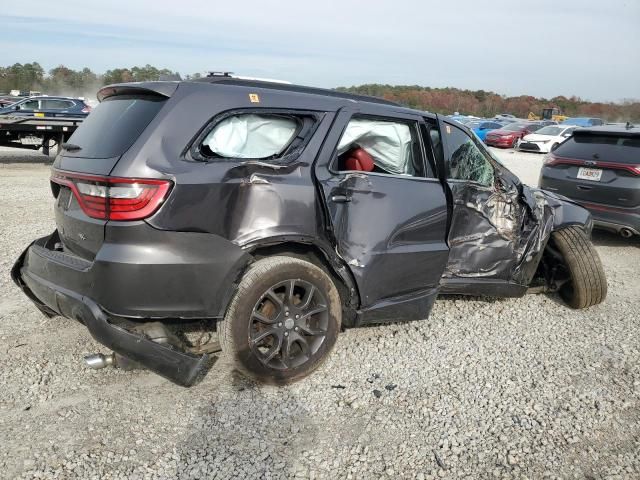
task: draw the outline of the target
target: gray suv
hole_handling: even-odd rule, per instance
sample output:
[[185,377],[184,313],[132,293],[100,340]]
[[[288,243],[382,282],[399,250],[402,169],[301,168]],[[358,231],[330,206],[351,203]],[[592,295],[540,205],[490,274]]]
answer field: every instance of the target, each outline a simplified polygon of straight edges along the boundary
[[34,241],[18,259],[11,273],[16,283],[46,316],[61,315],[84,323],[94,338],[116,353],[92,355],[88,361],[93,367],[141,365],[181,385],[192,385],[205,373],[220,350],[241,371],[261,381],[279,384],[299,379],[316,369],[331,350],[341,328],[427,318],[439,293],[518,297],[530,292],[557,292],[572,308],[584,308],[604,301],[607,283],[597,254],[590,243],[591,217],[587,210],[561,197],[526,186],[495,159],[466,127],[439,115],[408,109],[384,100],[307,87],[237,79],[223,74],[198,81],[133,83],[107,86],[97,94],[101,103],[72,136],[52,166],[51,183],[57,228],[52,234]]
[[562,143],[548,155],[540,174],[539,185],[543,189],[559,193],[577,202],[589,210],[593,217],[595,226],[616,232],[627,238],[640,233],[640,128],[627,123],[627,126],[607,126],[575,129],[572,137]]

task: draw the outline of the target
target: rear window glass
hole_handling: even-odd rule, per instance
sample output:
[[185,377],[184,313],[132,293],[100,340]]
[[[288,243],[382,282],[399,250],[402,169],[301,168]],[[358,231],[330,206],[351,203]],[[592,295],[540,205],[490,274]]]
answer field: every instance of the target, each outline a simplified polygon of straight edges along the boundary
[[228,117],[219,122],[203,140],[201,149],[205,155],[241,159],[264,159],[276,157],[282,154],[296,136],[299,129],[300,123],[296,118],[288,116],[253,114],[240,114]]
[[572,158],[636,164],[640,163],[640,137],[623,137],[612,135],[574,135],[574,136],[563,143],[556,149],[554,153],[559,156]]
[[67,142],[79,146],[81,150],[65,151],[63,155],[90,158],[109,158],[122,155],[131,146],[160,110],[166,101],[166,97],[150,96],[118,96],[110,97],[100,103],[82,123]]

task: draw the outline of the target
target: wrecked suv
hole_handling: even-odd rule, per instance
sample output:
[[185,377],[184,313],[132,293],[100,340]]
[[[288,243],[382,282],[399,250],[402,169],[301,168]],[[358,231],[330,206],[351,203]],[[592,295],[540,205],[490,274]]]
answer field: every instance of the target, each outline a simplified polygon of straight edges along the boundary
[[18,259],[11,273],[15,281],[46,316],[60,315],[83,322],[96,340],[115,352],[88,358],[98,368],[109,363],[143,366],[181,385],[192,385],[207,371],[220,349],[239,370],[261,381],[284,384],[309,374],[327,357],[341,328],[427,318],[438,294],[457,294],[518,297],[530,292],[556,292],[573,308],[585,308],[603,301],[607,287],[600,260],[590,242],[591,218],[587,211],[563,197],[525,186],[492,156],[467,128],[445,117],[405,108],[387,101],[327,90],[218,76],[191,82],[155,82],[112,85],[99,91],[100,104],[73,135],[53,164],[51,179],[57,229],[50,235],[34,241]]

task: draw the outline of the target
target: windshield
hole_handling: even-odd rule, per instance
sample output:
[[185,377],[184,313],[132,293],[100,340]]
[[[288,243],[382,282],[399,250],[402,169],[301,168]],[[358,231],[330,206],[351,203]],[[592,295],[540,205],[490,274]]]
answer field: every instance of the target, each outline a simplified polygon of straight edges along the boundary
[[565,129],[560,127],[552,126],[546,126],[548,127],[544,127],[536,132],[538,134],[542,135],[555,136],[559,136]]
[[159,111],[166,101],[165,97],[147,95],[145,96],[119,96],[109,97],[96,107],[69,139],[68,143],[75,145],[81,148],[71,151],[65,151],[65,156],[75,156],[87,158],[110,158],[119,156],[129,149]]
[[481,122],[475,121],[474,122],[470,122],[466,124],[469,128],[473,129],[475,128],[479,128],[481,124]]

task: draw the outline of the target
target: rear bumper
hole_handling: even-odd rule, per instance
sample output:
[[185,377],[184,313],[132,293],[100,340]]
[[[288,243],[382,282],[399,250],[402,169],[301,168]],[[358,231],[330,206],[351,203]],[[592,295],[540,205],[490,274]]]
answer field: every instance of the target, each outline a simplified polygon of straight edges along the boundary
[[524,151],[540,153],[549,153],[550,149],[549,145],[541,143],[529,142],[521,141],[519,145],[518,144],[518,149]]
[[617,232],[625,228],[629,229],[636,235],[640,235],[640,209],[622,209],[581,202],[581,205],[592,213],[594,227]]
[[132,333],[112,323],[108,315],[93,300],[54,284],[24,269],[23,262],[28,250],[22,254],[12,269],[12,278],[40,310],[48,316],[60,315],[80,321],[87,327],[93,338],[108,348],[144,366],[150,370],[182,386],[191,386],[205,373],[210,361],[207,355],[195,355],[173,348],[169,345],[156,343],[139,334]]
[[[201,249],[206,255],[197,262],[197,246],[188,242],[181,246],[186,249],[179,257],[154,256],[155,263],[143,263],[146,253],[129,249],[124,243],[124,252],[117,252],[117,247],[105,245],[95,260],[91,262],[50,248],[51,240],[56,238],[56,233],[33,242],[16,261],[11,273],[13,280],[46,316],[61,316],[82,321],[96,340],[115,352],[134,361],[176,383],[185,386],[191,386],[207,368],[210,359],[205,355],[195,355],[178,349],[170,345],[157,343],[140,334],[124,329],[123,325],[132,318],[142,319],[217,318],[224,310],[247,256],[239,248],[217,237],[219,250]],[[184,235],[177,232],[161,232],[168,235]],[[220,291],[210,288],[215,285],[219,286]],[[122,264],[127,254],[129,262]],[[151,245],[145,245],[146,250],[152,249]],[[222,249],[223,242],[229,246]],[[186,234],[197,236],[205,234]]]
[[567,194],[569,189],[564,182],[553,177],[547,174],[546,169],[543,167],[540,174],[539,183],[540,188],[559,194],[564,195],[590,212],[593,220],[594,226],[597,228],[618,232],[624,228],[628,228],[635,234],[640,234],[640,207],[631,208],[627,208],[585,201],[581,199],[577,199]]

